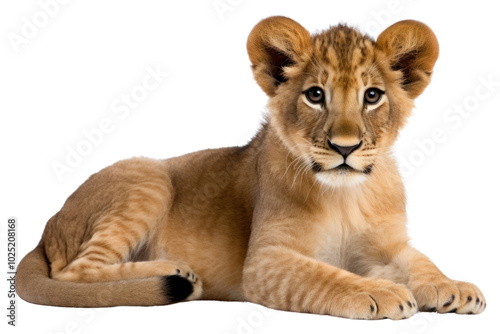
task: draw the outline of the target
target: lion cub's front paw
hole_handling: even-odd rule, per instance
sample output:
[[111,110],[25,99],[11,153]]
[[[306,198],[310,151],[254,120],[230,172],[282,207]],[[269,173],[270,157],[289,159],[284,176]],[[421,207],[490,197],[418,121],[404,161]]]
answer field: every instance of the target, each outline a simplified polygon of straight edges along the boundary
[[381,287],[376,287],[370,292],[370,296],[374,301],[376,309],[376,318],[381,319],[386,318],[395,319],[393,320],[409,318],[417,312],[417,303],[409,289],[402,285],[396,284],[388,284],[387,286]]
[[423,282],[417,282],[411,285],[411,290],[417,301],[420,311],[426,311],[444,313],[477,314],[483,312],[486,306],[486,302],[484,297],[480,290],[474,285],[470,283],[458,281],[454,281],[444,278]]
[[347,316],[351,318],[374,319],[384,319],[389,318],[395,320],[408,318],[414,315],[417,311],[417,303],[409,289],[402,285],[382,280],[371,281],[368,286],[364,285],[362,289],[363,291],[348,297],[346,301],[351,311]]

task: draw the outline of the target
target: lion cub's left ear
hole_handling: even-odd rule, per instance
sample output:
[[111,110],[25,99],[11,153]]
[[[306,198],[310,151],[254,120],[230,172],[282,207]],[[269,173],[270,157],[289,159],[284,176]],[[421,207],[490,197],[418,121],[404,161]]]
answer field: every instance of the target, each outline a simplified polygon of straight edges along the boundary
[[420,22],[412,20],[404,20],[396,23],[389,27],[380,34],[376,42],[377,46],[383,50],[390,58],[392,70],[401,71],[403,75],[402,85],[412,99],[420,95],[429,83],[433,68],[439,54],[439,46],[436,36],[428,26]]

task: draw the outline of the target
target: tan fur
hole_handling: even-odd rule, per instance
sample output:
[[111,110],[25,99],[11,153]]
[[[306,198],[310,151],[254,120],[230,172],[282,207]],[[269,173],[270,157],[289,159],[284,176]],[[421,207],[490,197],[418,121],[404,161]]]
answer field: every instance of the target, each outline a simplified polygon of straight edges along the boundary
[[[203,151],[161,161],[143,158],[121,161],[91,176],[67,201],[62,208],[48,223],[39,246],[20,262],[17,281],[18,295],[31,302],[50,305],[90,307],[121,305],[156,305],[174,302],[177,286],[162,284],[162,278],[181,277],[193,288],[183,299],[247,300],[277,309],[368,319],[390,318],[399,319],[411,316],[419,309],[442,312],[481,313],[487,305],[479,289],[472,284],[450,280],[439,271],[431,261],[408,244],[404,189],[390,149],[411,111],[413,101],[427,86],[438,55],[437,39],[428,27],[417,21],[402,21],[388,28],[375,41],[351,28],[340,25],[313,36],[292,19],[272,17],[259,22],[250,34],[247,45],[255,79],[270,98],[268,120],[248,146]],[[364,100],[364,92],[372,86],[385,92],[378,103],[372,106]],[[325,100],[320,104],[309,101],[304,92],[314,86],[323,89]],[[345,159],[335,147],[357,146]],[[343,162],[351,167],[338,168]]]

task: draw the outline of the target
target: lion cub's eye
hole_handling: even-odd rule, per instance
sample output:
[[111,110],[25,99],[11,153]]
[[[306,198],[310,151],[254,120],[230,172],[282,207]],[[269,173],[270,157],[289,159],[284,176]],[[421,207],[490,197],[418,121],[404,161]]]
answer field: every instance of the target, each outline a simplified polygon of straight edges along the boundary
[[377,88],[370,88],[366,90],[364,96],[364,101],[368,104],[372,105],[378,103],[382,97],[384,93],[383,91]]
[[305,92],[306,97],[308,101],[314,104],[319,104],[324,102],[324,91],[319,87],[312,87]]

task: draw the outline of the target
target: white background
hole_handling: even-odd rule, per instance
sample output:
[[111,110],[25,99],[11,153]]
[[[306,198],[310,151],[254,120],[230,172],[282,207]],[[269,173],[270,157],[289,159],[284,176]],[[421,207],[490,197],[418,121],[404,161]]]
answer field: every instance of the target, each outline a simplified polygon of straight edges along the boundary
[[[205,148],[242,145],[256,132],[267,99],[252,78],[246,51],[246,39],[251,29],[260,19],[273,15],[287,15],[314,32],[342,22],[357,26],[374,37],[392,22],[409,18],[426,22],[437,35],[441,48],[432,83],[416,103],[414,114],[399,139],[394,153],[405,169],[412,160],[413,169],[404,173],[408,199],[409,232],[415,246],[431,257],[449,277],[474,282],[482,289],[488,301],[487,311],[477,316],[421,314],[404,321],[357,321],[324,316],[271,311],[249,303],[194,302],[162,307],[124,307],[96,310],[81,310],[33,305],[18,299],[18,328],[6,326],[7,318],[2,314],[2,325],[10,333],[133,333],[151,331],[194,333],[293,333],[314,332],[392,333],[491,332],[498,330],[498,234],[499,214],[498,140],[500,85],[498,8],[494,8],[493,1],[453,2],[416,0],[342,1],[292,1],[234,0],[174,1],[74,0],[64,4],[44,23],[40,1],[2,1],[0,8],[1,39],[0,44],[1,180],[0,219],[6,221],[9,216],[18,217],[18,254],[22,257],[37,244],[46,222],[62,205],[64,201],[89,175],[118,160],[134,156],[165,158]],[[54,162],[64,163],[69,149],[76,149],[85,139],[83,132],[97,128],[103,119],[110,119],[113,127],[72,170],[59,179],[53,169]],[[121,96],[139,89],[148,67],[168,72],[162,83],[145,97],[127,116],[113,111]],[[23,27],[35,17],[40,28],[16,48],[10,41],[14,35],[22,36]],[[434,144],[428,142],[436,130],[446,139]],[[5,306],[7,286],[3,279],[1,302]],[[497,82],[488,92],[481,79]],[[1,228],[1,250],[5,252],[5,228]],[[214,4],[226,4],[226,12],[216,11]],[[455,112],[459,107],[468,113],[461,116]],[[416,142],[426,143],[423,150]]]

